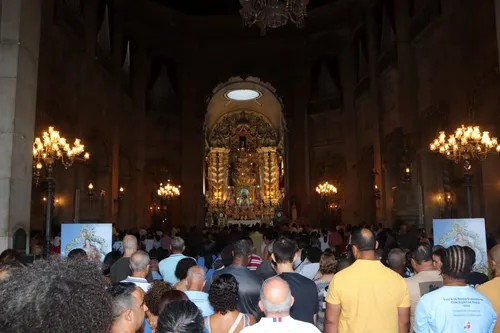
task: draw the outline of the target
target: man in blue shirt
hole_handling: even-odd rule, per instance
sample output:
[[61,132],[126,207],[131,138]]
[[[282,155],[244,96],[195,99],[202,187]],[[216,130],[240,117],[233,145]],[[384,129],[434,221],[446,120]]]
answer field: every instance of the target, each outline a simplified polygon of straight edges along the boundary
[[187,276],[187,290],[185,293],[191,302],[192,301],[199,309],[203,317],[206,317],[214,314],[214,309],[210,304],[208,298],[208,294],[203,291],[206,281],[206,274],[204,268],[199,266],[194,266],[189,268]]
[[492,333],[496,324],[497,316],[489,300],[483,295],[466,284],[466,279],[471,272],[474,261],[474,257],[466,247],[456,246],[447,247],[442,269],[443,286],[439,289],[422,296],[416,308],[414,329],[414,333],[444,333],[451,332]]
[[183,239],[179,237],[173,237],[171,244],[171,250],[172,254],[167,258],[163,260],[159,263],[159,271],[164,281],[174,285],[180,280],[175,276],[176,267],[179,261],[187,257],[182,254],[185,249],[185,244]]

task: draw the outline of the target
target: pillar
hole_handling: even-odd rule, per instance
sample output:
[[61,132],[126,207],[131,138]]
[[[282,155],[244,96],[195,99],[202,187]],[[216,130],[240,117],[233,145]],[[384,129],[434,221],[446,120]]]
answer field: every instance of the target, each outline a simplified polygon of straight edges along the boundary
[[495,16],[496,31],[497,45],[497,51],[499,59],[499,66],[500,64],[500,0],[494,0]]
[[[133,175],[135,182],[134,192],[135,200],[134,228],[141,228],[146,226],[146,222],[148,218],[149,212],[146,199],[148,192],[144,181],[145,165],[145,138],[146,96],[148,73],[149,64],[145,51],[136,47],[133,53],[134,61],[131,62],[132,66],[132,77],[134,110],[135,132],[134,140],[135,144],[135,171]],[[128,195],[132,195],[129,190]]]
[[340,56],[340,73],[343,98],[344,116],[344,131],[345,143],[344,148],[347,168],[344,189],[343,222],[347,224],[357,224],[359,217],[358,210],[360,203],[359,181],[357,172],[358,156],[358,129],[357,116],[354,102],[354,94],[356,83],[356,65],[355,60],[357,55],[350,41],[347,41],[345,47]]
[[182,146],[181,148],[182,184],[180,200],[181,200],[181,219],[180,223],[185,226],[196,225],[200,226],[204,224],[205,214],[205,199],[203,193],[204,146],[203,117],[197,116],[203,106],[198,99],[196,81],[193,81],[193,77],[199,76],[194,66],[190,63],[182,69],[180,90],[182,107],[181,122],[181,137]]
[[308,126],[308,106],[310,91],[310,78],[308,68],[304,60],[303,67],[297,70],[291,80],[291,93],[290,102],[285,105],[285,112],[291,109],[293,115],[288,119],[287,148],[287,168],[290,194],[299,196],[301,201],[300,211],[302,215],[307,212],[307,208],[310,202],[310,197],[311,193],[314,189],[310,188],[309,169],[309,149]]
[[32,177],[32,146],[34,135],[36,108],[38,66],[41,14],[41,1],[19,0],[3,0],[0,4],[0,141],[0,206],[0,251],[13,246],[13,234],[19,228],[23,228],[28,236],[26,249],[29,250],[30,216]]
[[387,223],[386,206],[386,202],[385,193],[390,190],[383,186],[385,183],[382,159],[382,149],[383,135],[381,117],[381,111],[380,90],[378,76],[378,61],[379,53],[377,33],[378,29],[375,21],[374,10],[372,6],[368,6],[365,10],[367,29],[368,60],[370,85],[370,96],[373,113],[373,118],[374,122],[372,139],[374,168],[375,174],[374,181],[381,192],[380,203],[377,204],[376,217],[378,223]]

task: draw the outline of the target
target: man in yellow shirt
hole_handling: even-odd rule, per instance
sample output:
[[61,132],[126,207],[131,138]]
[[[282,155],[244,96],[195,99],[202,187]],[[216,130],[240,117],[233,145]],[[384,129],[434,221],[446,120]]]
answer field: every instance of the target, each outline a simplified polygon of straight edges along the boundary
[[[475,289],[486,296],[492,304],[494,311],[500,316],[500,255],[500,245],[497,245],[490,250],[490,261],[494,276],[492,280],[485,283]],[[497,323],[494,330],[494,333],[500,333],[500,324]]]
[[406,284],[403,278],[376,259],[375,252],[377,243],[373,232],[365,228],[352,231],[350,244],[356,261],[349,267],[336,274],[329,285],[326,301],[327,305],[325,319],[325,333],[408,333],[410,318],[410,299]]

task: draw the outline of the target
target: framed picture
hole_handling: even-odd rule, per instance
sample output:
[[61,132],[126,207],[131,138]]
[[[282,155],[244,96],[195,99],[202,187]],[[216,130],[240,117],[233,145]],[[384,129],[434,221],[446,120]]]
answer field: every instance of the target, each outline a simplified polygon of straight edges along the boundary
[[84,250],[91,259],[102,262],[106,254],[112,251],[112,224],[61,224],[61,257],[66,257],[71,250],[79,248]]
[[488,275],[488,262],[486,238],[485,219],[483,218],[465,218],[461,219],[433,219],[434,241],[434,245],[440,245],[444,247],[448,247],[454,245],[467,246],[473,249],[476,255],[476,261],[474,267],[475,271]]

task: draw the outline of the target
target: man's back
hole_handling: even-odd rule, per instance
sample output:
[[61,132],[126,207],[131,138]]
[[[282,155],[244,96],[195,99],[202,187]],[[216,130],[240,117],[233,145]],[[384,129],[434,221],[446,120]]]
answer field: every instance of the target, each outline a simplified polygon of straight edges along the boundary
[[439,271],[435,270],[428,271],[423,271],[419,273],[412,277],[405,279],[408,289],[410,295],[411,305],[411,313],[410,311],[411,324],[410,328],[413,328],[415,310],[418,302],[422,296],[437,289],[441,287],[443,283],[442,277]]
[[224,274],[230,274],[234,276],[238,282],[239,286],[239,294],[240,298],[238,302],[238,311],[252,315],[257,318],[258,308],[258,303],[260,295],[260,289],[263,282],[260,276],[253,272],[249,271],[246,267],[232,265],[221,270],[215,272],[212,280],[219,275]]
[[293,319],[310,323],[310,324],[314,324],[314,315],[318,313],[318,293],[316,285],[313,281],[297,273],[283,273],[278,275],[289,284],[291,293],[294,298],[294,303],[290,311],[290,315]]
[[496,322],[497,316],[490,302],[485,296],[468,286],[444,286],[439,289],[423,296],[416,307],[414,330],[417,333],[449,333],[462,332],[479,333],[492,332]]
[[130,257],[122,257],[113,264],[110,269],[110,277],[111,283],[118,283],[126,279],[131,273],[130,266],[129,268],[130,262]]
[[209,302],[207,293],[200,291],[193,291],[189,290],[185,292],[185,293],[189,300],[193,302],[199,309],[203,317],[206,317],[211,315],[214,314],[214,310],[210,303]]
[[186,258],[187,257],[182,254],[172,254],[171,256],[167,258],[162,260],[159,264],[159,271],[162,276],[164,281],[169,283],[173,285],[178,282],[179,282],[179,279],[175,276],[175,272],[178,262],[184,258]]
[[410,308],[410,300],[406,284],[402,277],[376,260],[364,260],[358,259],[349,267],[336,274],[329,285],[327,299],[328,303],[341,305],[341,309],[338,333],[394,333],[398,332],[398,308]]
[[[496,277],[490,281],[483,284],[476,289],[479,292],[486,296],[492,304],[493,308],[498,315],[500,312],[500,277]],[[500,324],[495,326],[495,333],[500,333]]]

